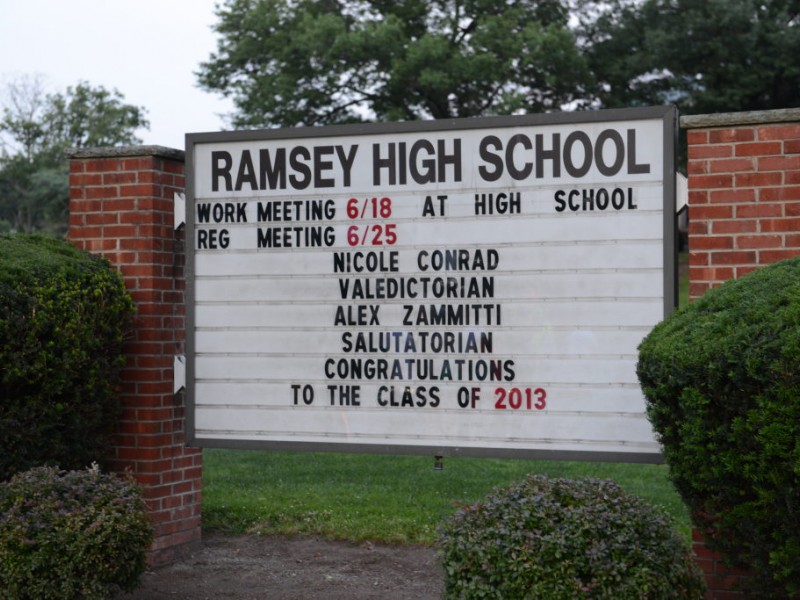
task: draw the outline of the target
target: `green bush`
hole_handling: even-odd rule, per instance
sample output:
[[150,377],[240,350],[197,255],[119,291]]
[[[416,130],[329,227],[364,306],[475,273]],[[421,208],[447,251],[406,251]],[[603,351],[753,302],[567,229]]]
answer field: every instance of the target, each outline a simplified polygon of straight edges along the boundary
[[694,563],[687,543],[674,530],[667,518],[636,496],[628,495],[614,482],[594,479],[570,480],[531,475],[522,482],[494,492],[481,502],[460,509],[444,524],[441,542],[444,563],[446,593],[448,598],[472,598],[573,600],[577,598],[636,599],[703,598],[705,582]]
[[112,270],[106,261],[78,250],[63,240],[42,236],[0,235],[0,481],[14,473],[43,464],[58,465],[64,468],[82,468],[94,461],[102,461],[109,441],[118,421],[120,408],[117,388],[119,371],[124,362],[120,349],[134,308],[118,273]]
[[86,600],[111,598],[120,592],[135,589],[146,567],[146,552],[152,539],[152,530],[146,516],[145,505],[138,488],[130,481],[102,473],[95,467],[80,471],[60,471],[51,467],[38,467],[18,474],[0,485],[0,596],[6,600]]
[[675,486],[693,514],[693,521],[706,535],[708,544],[734,565],[751,568],[760,597],[784,597],[800,593],[800,381],[800,257],[772,265],[714,289],[659,324],[641,344],[637,372],[647,400],[647,412],[663,446]]

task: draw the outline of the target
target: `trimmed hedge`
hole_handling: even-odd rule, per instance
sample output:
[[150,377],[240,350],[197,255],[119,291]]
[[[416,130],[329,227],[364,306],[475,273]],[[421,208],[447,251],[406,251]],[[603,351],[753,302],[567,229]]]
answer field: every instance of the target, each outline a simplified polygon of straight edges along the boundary
[[648,416],[658,434],[677,489],[692,512],[694,523],[706,534],[707,544],[734,565],[749,567],[760,597],[784,597],[800,594],[800,392],[800,257],[777,263],[708,291],[704,296],[659,324],[641,344],[637,372],[647,400]]
[[75,248],[65,241],[43,235],[0,235],[0,481],[15,473],[39,465],[58,465],[64,468],[82,468],[94,461],[102,462],[119,417],[120,407],[117,391],[119,369],[125,362],[120,350],[133,313],[133,304],[123,285],[121,278],[105,261]]
[[600,598],[612,600],[702,599],[706,584],[693,560],[687,543],[674,529],[666,516],[635,496],[626,493],[612,481],[590,479],[578,480],[552,479],[531,474],[522,482],[494,492],[482,501],[460,509],[443,525],[441,541],[445,574],[446,597],[451,598],[468,598],[573,600],[577,598]]
[[145,503],[138,488],[132,481],[102,473],[95,467],[86,470],[65,472],[49,467],[39,467],[16,475],[0,485],[0,597],[9,600],[100,600],[114,597],[121,591],[130,591],[136,588],[146,567],[146,552],[152,540],[152,530],[146,515]]

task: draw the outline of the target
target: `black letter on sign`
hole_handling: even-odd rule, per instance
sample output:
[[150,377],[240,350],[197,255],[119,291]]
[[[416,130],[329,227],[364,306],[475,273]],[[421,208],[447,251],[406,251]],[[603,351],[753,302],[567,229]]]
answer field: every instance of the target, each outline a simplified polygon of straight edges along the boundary
[[483,180],[490,182],[495,181],[501,177],[503,173],[503,163],[502,158],[491,152],[490,148],[498,150],[502,150],[502,143],[497,136],[491,135],[482,139],[479,146],[479,152],[481,159],[485,162],[494,166],[495,170],[490,170],[483,166],[478,167],[479,173]]
[[285,189],[286,185],[286,155],[285,148],[278,148],[275,152],[275,158],[273,163],[268,149],[262,149],[259,152],[260,174],[260,189],[264,190],[271,189]]
[[230,172],[232,165],[232,158],[230,153],[225,151],[212,151],[211,157],[212,163],[212,191],[219,191],[219,184],[218,180],[221,176],[225,182],[225,191],[231,191],[232,185],[232,181]]
[[308,162],[311,158],[311,153],[305,147],[299,146],[291,150],[289,159],[290,165],[300,176],[296,175],[292,175],[288,178],[295,189],[305,189],[310,185],[312,176],[311,169],[302,159]]
[[[596,164],[601,174],[605,176],[612,176],[617,174],[622,166],[624,159],[624,144],[622,138],[618,132],[612,129],[606,129],[601,132],[597,139],[594,151]],[[610,166],[605,163],[603,152],[605,143],[608,140],[612,141],[614,146],[615,156],[614,161]]]
[[629,174],[643,174],[650,173],[650,165],[646,163],[640,164],[636,163],[636,129],[627,129],[628,171]]
[[258,190],[257,185],[256,176],[251,156],[249,150],[244,150],[243,149],[236,182],[236,191],[241,191],[243,183],[248,183],[251,190]]
[[[592,145],[588,135],[581,131],[575,131],[568,136],[565,141],[563,153],[564,164],[566,169],[570,176],[578,178],[582,177],[588,173],[592,163]],[[575,142],[579,142],[583,146],[584,158],[583,162],[580,166],[576,166],[573,162],[572,157],[572,147]]]
[[516,180],[522,180],[530,176],[533,169],[533,164],[528,162],[522,164],[522,168],[518,169],[514,161],[514,154],[516,146],[520,145],[526,150],[532,150],[532,144],[530,140],[526,135],[518,134],[511,137],[506,150],[506,166],[510,175]]

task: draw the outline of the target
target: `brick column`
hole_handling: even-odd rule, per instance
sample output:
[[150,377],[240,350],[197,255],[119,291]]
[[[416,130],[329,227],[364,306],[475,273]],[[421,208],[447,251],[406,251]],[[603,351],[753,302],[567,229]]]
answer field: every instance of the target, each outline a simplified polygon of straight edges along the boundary
[[[687,130],[688,153],[689,259],[690,299],[696,299],[710,288],[739,277],[761,266],[800,254],[800,109],[681,117],[681,126]],[[702,533],[695,529],[693,535],[696,561],[704,571],[709,588],[707,600],[725,600],[746,597],[735,591],[746,578],[746,573],[725,567],[719,555],[706,547]]]
[[739,591],[746,582],[749,574],[743,570],[725,566],[720,554],[706,547],[706,539],[698,529],[692,528],[692,547],[695,562],[701,569],[704,574],[707,586],[706,600],[742,600],[748,597],[743,592]]
[[681,126],[687,130],[688,152],[690,298],[698,298],[706,290],[732,278],[737,278],[763,265],[800,254],[800,109],[682,117]]
[[123,415],[110,464],[113,470],[131,472],[143,487],[156,536],[149,557],[152,566],[164,565],[199,547],[202,456],[200,449],[185,448],[184,409],[183,394],[173,395],[173,363],[175,354],[183,354],[184,332],[184,248],[183,229],[176,232],[173,226],[173,196],[184,189],[184,152],[162,147],[135,147],[82,149],[70,153],[70,223],[68,237],[76,246],[104,257],[120,272],[137,308],[133,331],[126,345],[126,364],[122,376]]

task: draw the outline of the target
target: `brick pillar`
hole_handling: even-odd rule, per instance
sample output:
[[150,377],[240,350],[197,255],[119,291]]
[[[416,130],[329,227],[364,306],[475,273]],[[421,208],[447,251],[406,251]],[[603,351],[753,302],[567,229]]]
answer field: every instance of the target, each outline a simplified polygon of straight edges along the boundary
[[726,566],[723,561],[720,554],[706,547],[706,540],[704,536],[698,529],[693,527],[692,532],[692,547],[695,562],[701,569],[704,574],[708,589],[705,600],[742,600],[748,597],[741,590],[747,579],[748,573],[742,570]]
[[737,278],[763,265],[800,254],[800,109],[682,117],[681,126],[687,130],[688,152],[690,298],[698,298],[706,290],[732,278]]
[[184,336],[184,246],[183,229],[176,232],[173,225],[173,196],[184,189],[184,152],[162,147],[135,147],[83,149],[70,153],[70,214],[69,239],[76,246],[104,257],[120,272],[136,306],[133,332],[125,347],[126,363],[122,376],[123,415],[110,463],[113,470],[131,472],[143,487],[156,536],[149,557],[151,565],[160,566],[187,554],[199,546],[202,456],[200,449],[185,448],[185,422],[183,394],[173,395],[173,364],[175,354],[183,354]]
[[[800,109],[681,117],[681,126],[687,130],[688,153],[689,259],[690,299],[696,299],[710,288],[739,277],[761,266],[800,254]],[[706,548],[702,533],[694,529],[693,534],[696,560],[705,573],[709,589],[707,600],[726,600],[745,596],[735,591],[747,574],[724,566],[718,554]]]

